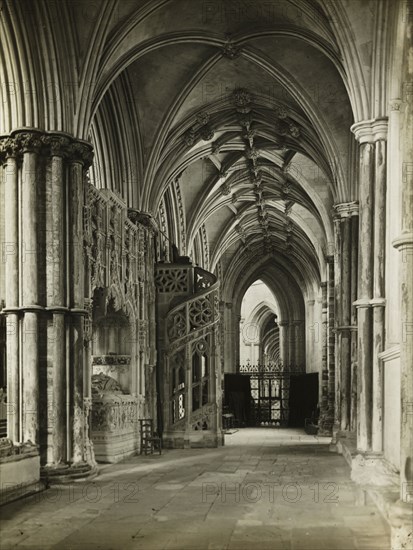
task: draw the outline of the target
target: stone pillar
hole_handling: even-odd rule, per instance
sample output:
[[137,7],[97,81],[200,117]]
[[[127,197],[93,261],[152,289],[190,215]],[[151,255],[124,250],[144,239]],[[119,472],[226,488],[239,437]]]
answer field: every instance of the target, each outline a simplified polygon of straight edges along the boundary
[[235,358],[235,362],[231,366],[230,372],[236,372],[237,366],[241,363],[240,352],[240,331],[241,315],[236,315],[232,308],[232,303],[229,302],[226,304],[230,311],[230,317],[232,321],[233,332],[235,337],[229,342],[233,347],[233,357]]
[[83,171],[84,163],[88,161],[90,150],[87,144],[77,142],[71,145],[70,154],[69,177],[69,202],[70,206],[69,221],[69,263],[71,275],[71,283],[69,291],[69,301],[71,312],[70,348],[71,354],[72,404],[71,408],[72,422],[72,437],[71,462],[75,465],[84,465],[85,438],[84,391],[84,340],[83,331],[84,317],[87,313],[84,301],[85,296],[83,250],[83,221],[84,187]]
[[296,347],[295,330],[295,326],[294,321],[290,321],[289,325],[288,326],[288,346],[289,364],[291,365],[295,365],[296,363]]
[[340,307],[337,313],[336,326],[337,337],[336,354],[340,371],[339,374],[338,395],[340,411],[340,431],[350,430],[351,426],[352,377],[351,346],[352,325],[351,321],[352,305],[352,287],[354,275],[352,248],[352,217],[358,214],[358,203],[350,203],[343,203],[335,206],[337,214],[337,229],[340,233],[340,245],[339,262],[335,264],[340,273],[340,284],[337,291],[340,296]]
[[21,203],[21,309],[23,313],[22,356],[22,384],[23,410],[22,441],[31,441],[34,445],[39,443],[39,352],[38,315],[43,309],[39,304],[38,279],[38,226],[37,195],[38,157],[41,144],[39,132],[30,132],[19,134],[19,140],[22,148]]
[[353,209],[351,220],[351,318],[351,405],[351,424],[350,428],[354,433],[357,429],[357,408],[358,404],[357,391],[357,374],[358,356],[357,343],[358,339],[357,334],[357,310],[354,304],[357,300],[358,286],[358,251],[359,227],[358,208],[356,213]]
[[374,181],[374,145],[372,141],[371,126],[361,123],[352,127],[360,144],[359,187],[359,250],[358,273],[358,298],[355,304],[358,310],[358,405],[357,447],[361,451],[367,451],[371,449],[372,437],[372,320],[370,299],[372,295],[372,283],[373,263],[372,259],[373,245],[373,203]]
[[[329,369],[331,369],[332,353],[334,353],[335,370],[334,371],[335,388],[334,425],[334,435],[341,429],[341,389],[342,381],[341,379],[342,371],[340,347],[341,341],[341,335],[338,329],[341,324],[342,310],[342,240],[341,221],[339,216],[334,216],[334,264],[331,260],[328,262],[329,276]],[[334,291],[333,305],[331,302],[331,297]],[[333,281],[334,288],[331,290],[331,281]],[[333,343],[332,339],[334,336],[334,352],[332,348]],[[332,316],[332,307],[334,311]],[[330,408],[332,403],[329,403]]]
[[6,327],[7,337],[6,341],[7,351],[7,399],[8,403],[7,434],[9,439],[16,443],[20,441],[20,408],[19,389],[20,385],[19,364],[19,317],[18,313],[19,301],[19,228],[18,173],[18,147],[14,139],[8,139],[3,142],[1,150],[5,157],[4,172],[5,198],[5,242],[3,246],[3,256],[2,260],[5,264],[5,310],[7,314]]
[[320,410],[319,433],[321,435],[330,435],[333,421],[329,414],[328,407],[328,384],[329,380],[328,359],[328,282],[321,282],[322,300],[322,314],[321,337],[322,350],[321,373],[321,393]]
[[295,334],[296,358],[296,362],[297,366],[304,366],[305,364],[304,352],[305,348],[304,337],[304,320],[294,320]]
[[67,462],[66,437],[66,329],[65,316],[67,311],[65,299],[65,249],[66,235],[64,222],[66,197],[64,166],[64,158],[69,142],[69,138],[61,136],[46,136],[43,140],[46,145],[50,147],[50,157],[47,184],[50,199],[47,220],[47,244],[48,248],[47,257],[48,262],[46,275],[47,279],[47,309],[52,315],[52,330],[48,339],[49,355],[52,359],[53,371],[52,402],[53,412],[52,433],[52,450],[51,465],[59,466]]
[[337,412],[335,409],[335,401],[336,385],[335,378],[336,374],[335,355],[335,292],[334,257],[327,257],[328,269],[328,285],[327,289],[328,307],[328,343],[327,347],[328,355],[328,415],[333,424]]
[[[306,365],[307,370],[314,372],[318,362],[317,351],[317,345],[320,335],[320,329],[317,323],[314,322],[314,313],[315,299],[307,300],[306,317],[306,329],[304,332],[305,337],[304,341],[303,360]],[[321,386],[321,376],[320,378],[320,388]]]
[[385,348],[385,261],[386,227],[386,189],[387,121],[382,121],[379,126],[376,122],[374,135],[375,143],[375,174],[374,197],[374,247],[373,270],[373,296],[371,303],[373,310],[373,390],[372,417],[372,451],[377,452],[382,452],[383,424],[383,368],[380,354]]
[[288,321],[278,321],[279,331],[280,353],[280,357],[281,363],[285,366],[289,364],[289,356],[288,333]]
[[[400,499],[391,507],[390,520],[392,527],[391,539],[392,549],[411,548],[413,539],[412,530],[413,500],[412,496],[413,478],[413,275],[413,138],[413,97],[411,93],[411,84],[413,80],[413,67],[410,60],[413,49],[413,21],[411,17],[405,17],[400,35],[403,39],[398,50],[401,59],[405,60],[403,64],[399,83],[397,87],[403,95],[400,105],[400,134],[400,151],[396,153],[396,159],[391,158],[393,143],[389,150],[389,161],[398,165],[395,172],[392,171],[391,185],[401,190],[401,232],[391,243],[399,252],[399,284],[400,298],[398,316],[401,322],[400,347],[401,393],[400,460]],[[398,139],[394,145],[398,146]]]
[[[69,455],[68,442],[72,431],[80,437],[72,447],[77,462],[85,446],[85,438],[74,410],[83,409],[83,391],[85,374],[82,337],[84,304],[83,187],[83,163],[91,161],[91,146],[60,132],[48,133],[34,129],[23,129],[12,132],[9,137],[0,139],[2,161],[6,159],[5,196],[7,213],[6,218],[5,237],[14,250],[5,266],[6,278],[6,314],[10,316],[7,338],[7,362],[9,401],[12,410],[9,416],[9,434],[14,442],[30,442],[40,447],[42,474],[48,476],[49,467],[55,468],[51,474],[58,478],[62,469],[68,470]],[[68,318],[72,313],[79,321],[73,323],[76,338],[70,338]],[[67,170],[67,157],[71,154],[71,171]],[[67,375],[67,364],[74,365],[74,370]],[[69,419],[66,414],[68,405],[73,409]],[[77,238],[79,247],[73,248]],[[39,405],[45,408],[45,412],[39,410]]]
[[[382,436],[380,415],[382,398],[381,393],[381,376],[377,349],[382,349],[383,335],[383,311],[376,310],[374,326],[372,306],[382,309],[384,305],[384,265],[383,261],[384,249],[384,234],[380,224],[384,223],[385,207],[385,139],[387,132],[387,119],[377,119],[354,124],[352,129],[360,145],[359,187],[360,191],[359,202],[360,207],[359,218],[358,298],[355,304],[358,310],[358,396],[359,406],[357,415],[358,421],[358,433],[357,444],[360,451],[369,451],[373,449],[373,414],[375,418],[375,447],[381,449],[380,441]],[[375,246],[379,246],[377,252],[381,256],[374,260],[376,253]],[[382,296],[372,296],[379,290]],[[373,384],[378,384],[374,391],[373,397]]]
[[[393,241],[393,245],[399,252],[401,330],[400,350],[401,370],[401,437],[400,460],[400,498],[403,503],[409,502],[407,493],[410,493],[410,508],[412,503],[411,492],[413,481],[413,275],[413,166],[413,149],[412,145],[413,123],[413,100],[412,95],[405,97],[400,111],[404,121],[401,153],[403,161],[401,179],[402,202],[401,215],[401,235]],[[410,24],[410,32],[405,41],[405,48],[412,48],[412,25]],[[412,80],[412,70],[406,74],[406,83]],[[411,538],[411,514],[408,526]]]

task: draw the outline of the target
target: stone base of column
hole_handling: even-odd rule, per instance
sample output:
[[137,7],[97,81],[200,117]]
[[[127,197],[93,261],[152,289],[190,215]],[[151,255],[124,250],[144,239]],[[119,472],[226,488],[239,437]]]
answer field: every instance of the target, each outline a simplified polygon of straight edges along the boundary
[[317,434],[317,435],[325,437],[329,437],[332,436],[332,432],[333,428],[332,423],[330,423],[326,421],[325,421],[320,424],[320,421],[319,424],[319,428]]
[[335,424],[333,431],[333,437],[330,446],[329,450],[340,454],[344,457],[351,469],[352,463],[353,458],[357,453],[357,437],[355,432],[347,431],[340,431],[338,428],[338,424]]
[[400,479],[398,470],[385,459],[381,453],[363,453],[357,452],[352,459],[352,464],[351,479],[360,485],[367,486],[385,487],[392,488],[399,490]]
[[64,464],[58,465],[46,466],[41,469],[41,479],[49,485],[58,484],[68,484],[75,481],[80,481],[86,479],[92,479],[98,475],[98,468],[96,465],[92,465],[85,463],[78,463],[75,465],[68,465]]
[[400,500],[400,475],[397,469],[386,460],[382,454],[376,453],[361,453],[356,449],[356,432],[338,432],[337,437],[336,450],[344,457],[351,468],[351,478],[357,485],[359,489],[358,503],[362,505],[373,502],[377,507],[383,517],[389,524],[391,532],[391,550],[413,550],[413,504],[411,490],[409,494],[409,487],[405,488],[403,500]]
[[391,550],[407,550],[413,548],[413,530],[412,525],[413,519],[413,502],[405,502],[398,500],[391,504],[388,509],[388,519],[391,529]]
[[328,409],[325,411],[320,413],[320,416],[318,426],[319,426],[318,433],[319,436],[333,436],[334,417],[334,413]]

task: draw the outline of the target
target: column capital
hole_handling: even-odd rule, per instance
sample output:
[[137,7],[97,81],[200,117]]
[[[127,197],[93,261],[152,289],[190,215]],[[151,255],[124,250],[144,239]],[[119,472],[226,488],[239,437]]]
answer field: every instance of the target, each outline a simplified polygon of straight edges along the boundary
[[87,169],[90,165],[93,158],[93,148],[91,144],[84,140],[78,139],[64,132],[48,132],[35,128],[23,128],[14,130],[8,135],[4,136],[0,136],[0,157],[7,159],[11,157],[16,158],[27,152],[31,152],[40,153],[45,156],[57,156],[82,163]]
[[51,134],[47,135],[43,135],[41,138],[42,143],[48,148],[51,156],[65,157],[67,154],[69,145],[71,144],[69,137],[65,135]]
[[356,200],[352,202],[349,202],[337,204],[333,207],[336,213],[336,217],[341,219],[359,215],[359,204]]
[[392,241],[392,243],[393,247],[401,251],[408,249],[412,249],[413,247],[413,233],[411,232],[406,232],[401,235]]
[[279,327],[280,327],[288,326],[290,324],[289,321],[283,320],[284,321],[280,321],[277,323]]
[[66,149],[66,153],[70,162],[77,162],[88,168],[92,162],[93,157],[92,146],[88,143],[84,141],[78,140],[80,141],[75,141],[68,145]]
[[353,133],[360,144],[365,143],[371,143],[379,140],[383,140],[387,139],[388,120],[386,116],[382,118],[372,119],[371,120],[363,121],[358,122],[352,125],[350,129]]
[[7,159],[12,158],[16,159],[20,152],[20,147],[18,143],[15,139],[10,137],[6,137],[2,138],[0,136],[0,155]]
[[15,135],[15,138],[20,148],[21,153],[33,152],[34,153],[39,153],[42,145],[41,138],[41,133],[36,131],[24,131]]

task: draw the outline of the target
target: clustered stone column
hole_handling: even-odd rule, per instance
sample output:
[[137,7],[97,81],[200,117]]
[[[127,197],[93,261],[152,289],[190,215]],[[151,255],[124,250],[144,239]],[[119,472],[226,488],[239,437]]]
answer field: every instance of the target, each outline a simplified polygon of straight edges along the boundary
[[8,136],[0,138],[0,157],[4,171],[6,220],[5,237],[7,245],[5,262],[6,284],[6,303],[2,313],[7,315],[7,360],[9,415],[8,420],[8,435],[14,443],[31,443],[39,448],[43,467],[47,470],[61,471],[77,465],[86,471],[91,469],[85,462],[85,448],[87,436],[84,420],[84,352],[83,325],[85,316],[83,218],[85,172],[92,160],[92,147],[87,143],[60,132],[47,133],[34,129],[15,130]]
[[377,119],[355,124],[352,129],[360,145],[359,192],[359,233],[358,276],[358,298],[354,304],[358,310],[357,320],[358,336],[358,378],[357,447],[361,452],[381,451],[382,431],[382,375],[379,354],[383,350],[384,330],[384,310],[385,304],[384,289],[385,205],[386,183],[386,153],[387,119]]
[[322,302],[322,319],[321,334],[322,354],[321,359],[322,363],[321,368],[321,393],[320,408],[319,431],[319,435],[330,435],[334,419],[328,411],[328,381],[329,377],[328,362],[328,295],[327,282],[321,282]]
[[289,357],[288,334],[288,321],[278,321],[279,331],[280,353],[280,360],[283,365],[287,365],[289,362]]
[[295,336],[296,354],[296,358],[295,356],[297,366],[304,366],[305,362],[305,349],[304,328],[305,324],[303,320],[297,320],[294,322],[295,328]]
[[330,256],[327,257],[328,275],[327,297],[328,311],[327,359],[328,365],[328,411],[327,415],[328,421],[333,424],[334,420],[335,406],[335,396],[336,392],[335,385],[336,368],[335,361],[335,280],[334,257]]
[[289,353],[288,351],[289,359],[289,364],[291,365],[295,365],[296,361],[296,343],[295,324],[293,320],[292,319],[289,323],[288,327],[288,331]]
[[[413,471],[413,275],[413,149],[412,145],[413,125],[413,95],[407,91],[412,79],[412,69],[411,64],[406,63],[402,80],[405,86],[403,101],[400,105],[400,115],[403,121],[403,129],[400,138],[402,164],[401,177],[401,200],[402,204],[401,217],[401,234],[393,241],[393,245],[399,252],[401,333],[400,344],[401,378],[401,438],[400,461],[401,501],[406,504],[408,500],[405,493],[410,493],[410,509],[406,513],[411,515],[408,527],[410,545],[412,539],[411,518]],[[404,36],[403,50],[406,56],[413,50],[412,22],[410,18],[408,29]]]
[[7,430],[9,438],[14,442],[19,442],[21,438],[21,417],[19,393],[20,388],[19,333],[19,220],[18,162],[19,148],[14,139],[3,139],[2,144],[2,155],[4,174],[4,192],[5,202],[4,206],[6,214],[5,219],[5,242],[3,246],[3,260],[5,264],[5,300],[7,311],[6,331],[7,335],[6,347],[7,359],[7,374],[8,426]]
[[336,214],[335,223],[336,231],[339,235],[337,242],[339,247],[336,257],[336,267],[340,274],[336,291],[336,360],[337,364],[336,397],[338,418],[337,422],[339,431],[350,431],[352,423],[353,400],[352,389],[354,373],[352,351],[352,334],[356,332],[357,328],[353,322],[355,308],[352,304],[352,298],[357,294],[357,270],[358,204],[354,202],[339,204],[335,206]]

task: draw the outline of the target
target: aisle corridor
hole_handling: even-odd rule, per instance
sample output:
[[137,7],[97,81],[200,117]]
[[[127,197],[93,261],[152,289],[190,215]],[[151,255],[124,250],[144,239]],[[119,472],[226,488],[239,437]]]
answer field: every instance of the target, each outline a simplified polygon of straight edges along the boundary
[[161,456],[135,457],[122,464],[101,466],[99,476],[92,482],[52,488],[42,493],[11,504],[2,508],[2,527],[1,550],[20,548],[35,550],[94,550],[227,549],[344,550],[351,549],[388,550],[390,546],[388,529],[375,506],[356,506],[356,489],[350,478],[350,470],[342,457],[328,451],[329,438],[309,436],[298,430],[242,429],[226,437],[226,447],[216,449],[166,450]]

